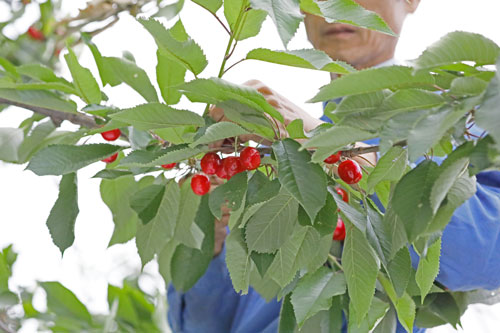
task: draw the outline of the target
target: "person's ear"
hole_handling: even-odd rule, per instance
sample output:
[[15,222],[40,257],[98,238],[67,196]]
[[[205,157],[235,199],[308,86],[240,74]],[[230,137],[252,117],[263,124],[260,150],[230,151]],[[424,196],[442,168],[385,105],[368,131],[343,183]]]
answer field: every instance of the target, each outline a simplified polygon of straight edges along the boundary
[[418,7],[420,3],[420,0],[403,0],[406,2],[406,6],[407,12],[408,13],[410,14],[415,12]]

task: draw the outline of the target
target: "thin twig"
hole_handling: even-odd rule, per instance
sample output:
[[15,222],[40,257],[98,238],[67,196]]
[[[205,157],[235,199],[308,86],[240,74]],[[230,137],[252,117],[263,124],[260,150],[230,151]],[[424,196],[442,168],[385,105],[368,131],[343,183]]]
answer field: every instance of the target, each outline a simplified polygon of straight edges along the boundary
[[232,68],[238,64],[248,59],[244,58],[242,59],[241,59],[230,66],[226,69],[224,70],[223,74],[225,74]]
[[69,113],[37,106],[30,105],[18,102],[0,98],[0,104],[4,104],[21,107],[46,116],[50,117],[56,124],[60,124],[63,120],[67,120],[74,124],[80,125],[89,128],[97,128],[100,126],[95,122],[94,118],[80,113]]
[[231,35],[231,31],[228,28],[215,13],[209,12],[213,14],[213,15],[222,26],[226,32],[230,35]]

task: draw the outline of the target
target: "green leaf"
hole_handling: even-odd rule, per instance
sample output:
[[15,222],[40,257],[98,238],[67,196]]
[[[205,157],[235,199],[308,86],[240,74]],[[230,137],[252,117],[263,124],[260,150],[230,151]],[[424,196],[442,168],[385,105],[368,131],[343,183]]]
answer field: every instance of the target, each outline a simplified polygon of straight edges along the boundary
[[419,89],[402,89],[404,90],[399,90],[386,98],[383,103],[377,111],[377,113],[387,114],[388,117],[392,116],[399,113],[415,110],[427,109],[439,106],[445,103],[445,99],[441,95],[431,92]]
[[190,148],[185,144],[181,144],[179,145],[174,145],[158,151],[136,150],[132,152],[120,161],[120,165],[128,167],[150,167],[182,161],[202,153],[204,150],[196,148]]
[[107,82],[113,87],[121,83],[125,83],[139,93],[147,102],[158,102],[158,98],[157,93],[154,87],[151,83],[145,71],[139,67],[133,62],[126,59],[113,57],[102,57],[102,66],[105,66],[108,74],[114,77],[113,81]]
[[[114,231],[108,246],[121,243],[125,243],[134,237],[136,233],[138,220],[137,214],[131,209],[130,204],[131,197],[135,192],[139,188],[132,175],[125,176],[113,179],[102,179],[100,186],[100,193],[103,201],[108,207],[112,214],[114,225]],[[116,170],[103,170],[106,171],[118,171]]]
[[163,198],[165,191],[165,186],[153,184],[133,194],[130,200],[130,207],[136,212],[138,216],[141,220],[144,225],[148,224],[157,214]]
[[24,64],[16,68],[18,73],[40,81],[47,82],[58,82],[70,86],[74,86],[64,78],[57,77],[52,69],[42,64],[32,63],[34,64]]
[[396,331],[397,323],[397,319],[395,310],[391,307],[382,319],[377,325],[372,332],[373,333],[381,333],[394,332]]
[[0,98],[6,99],[10,102],[18,103],[35,107],[40,107],[63,112],[72,113],[76,113],[76,104],[72,101],[62,99],[54,93],[47,91],[41,91],[35,90],[23,91],[12,89],[4,89],[0,88]]
[[195,102],[215,104],[230,100],[234,100],[247,105],[258,111],[265,113],[282,122],[284,121],[283,116],[268,103],[262,94],[259,93],[256,89],[243,85],[239,85],[217,78],[211,78],[209,79],[196,79],[178,87],[181,92],[183,92],[190,101]]
[[118,170],[112,169],[103,169],[94,175],[92,178],[98,178],[110,180],[126,176],[133,175],[133,173],[129,171]]
[[347,74],[356,70],[353,67],[346,63],[341,61],[334,61],[323,51],[315,49],[307,49],[283,51],[275,51],[263,48],[252,49],[247,55],[245,59],[251,59],[289,66],[310,69],[319,70],[341,74]]
[[191,0],[206,9],[215,14],[217,11],[222,5],[223,1],[221,0]]
[[303,19],[303,15],[301,14],[298,0],[250,0],[251,6],[253,8],[263,10],[267,12],[274,22],[278,30],[279,35],[286,49],[289,42],[295,34],[298,28],[300,23]]
[[487,82],[483,80],[476,77],[471,76],[469,77],[459,77],[453,80],[450,87],[449,92],[450,95],[459,96],[475,96],[480,94],[487,88],[488,84]]
[[159,21],[152,19],[138,19],[138,20],[154,38],[159,48],[161,54],[179,63],[196,75],[200,74],[204,69],[208,63],[206,58],[201,48],[187,35],[180,20],[176,25],[176,29],[167,30]]
[[368,193],[373,193],[375,187],[379,182],[386,181],[398,181],[403,175],[406,169],[407,159],[407,150],[403,148],[398,146],[394,146],[384,155],[379,159],[375,168],[371,172],[368,178],[367,183],[368,188],[367,189]]
[[199,126],[203,126],[205,123],[203,118],[197,114],[191,111],[175,109],[160,103],[147,103],[109,115],[112,119],[132,125],[138,129],[145,130],[169,127],[184,126],[190,125]]
[[500,135],[498,129],[500,125],[500,116],[498,110],[498,106],[500,102],[500,74],[498,70],[500,67],[500,57],[497,63],[497,71],[494,78],[490,82],[484,96],[484,99],[479,109],[475,114],[475,120],[477,125],[489,132],[489,134],[495,140],[497,149],[500,149]]
[[279,319],[278,333],[287,333],[295,331],[296,324],[296,320],[293,307],[290,299],[292,295],[288,294],[285,298],[282,303],[280,312]]
[[371,113],[379,109],[385,99],[391,92],[387,90],[384,90],[375,92],[363,94],[348,96],[344,98],[333,112],[337,116],[342,117],[351,114],[367,113]]
[[380,131],[380,152],[384,154],[395,144],[399,142],[408,138],[410,132],[416,125],[420,120],[426,118],[429,114],[430,110],[420,110],[401,114],[393,117],[385,122]]
[[289,138],[294,139],[307,139],[307,136],[304,134],[303,121],[302,119],[295,119],[286,126],[286,130],[289,136]]
[[181,198],[180,190],[178,184],[174,181],[170,181],[164,188],[164,193],[160,204],[157,213],[151,221],[145,225],[141,223],[137,224],[136,244],[141,260],[143,266],[153,258],[155,253],[159,254],[167,243],[169,239],[174,234],[174,230],[179,213]]
[[265,20],[267,16],[267,12],[262,10],[250,9],[243,14],[242,24],[235,38],[235,39],[239,41],[247,39],[258,35],[261,29],[262,25]]
[[188,247],[181,243],[176,249],[171,260],[171,266],[172,282],[176,289],[182,292],[186,292],[203,276],[213,257],[214,245],[214,218],[211,213],[208,204],[208,197],[204,196],[201,200],[197,213],[195,217],[195,222],[205,235],[200,250]]
[[64,145],[53,145],[45,148],[37,152],[31,159],[26,169],[30,170],[39,176],[46,175],[62,175],[74,172],[88,165],[101,160],[121,150],[121,147],[108,144],[89,144],[80,146]]
[[297,200],[304,208],[311,219],[314,220],[318,212],[325,204],[327,192],[326,187],[327,186],[325,174],[319,165],[310,164],[310,155],[306,150],[299,151],[300,147],[299,143],[289,138],[284,140],[273,143],[273,151],[276,156],[278,163],[278,178],[283,187],[294,196]]
[[[348,327],[349,333],[358,333],[367,332],[371,331],[378,320],[382,318],[386,314],[389,309],[389,304],[383,301],[376,297],[374,297],[369,311],[367,315],[361,323],[361,325],[357,325],[353,320],[348,323]],[[357,314],[353,313],[354,317]],[[349,311],[354,310],[353,308]]]
[[375,285],[379,268],[379,261],[362,232],[351,224],[345,221],[346,225],[346,237],[342,257],[342,261],[347,283],[349,296],[356,314],[356,322],[360,323],[367,314],[371,305],[375,289]]
[[224,184],[219,186],[210,193],[209,205],[212,213],[219,221],[222,217],[222,207],[224,204],[228,208],[234,212],[239,209],[243,202],[245,198],[245,194],[247,189],[247,173],[239,173],[233,177]]
[[251,265],[252,262],[244,238],[243,229],[236,228],[231,231],[225,242],[226,249],[226,263],[231,279],[234,288],[236,292],[240,292],[244,295],[248,293]]
[[81,322],[82,325],[92,324],[92,317],[83,303],[68,289],[58,282],[40,282],[40,284],[47,294],[47,308],[58,316],[68,317]]
[[76,56],[72,49],[68,48],[69,53],[64,56],[70,71],[76,88],[79,92],[79,94],[87,104],[99,104],[101,101],[101,92],[97,82],[90,71],[90,70],[80,65]]
[[423,307],[419,307],[416,314],[415,323],[418,327],[429,328],[446,324],[451,324],[456,329],[457,324],[460,324],[460,317],[462,314],[456,301],[453,296],[448,293],[442,293],[438,294],[435,294],[435,299],[427,306]]
[[58,197],[50,213],[46,223],[52,238],[53,242],[60,250],[63,255],[64,251],[72,245],[74,241],[74,227],[79,211],[78,205],[77,182],[76,173],[70,173],[63,176],[60,183]]
[[39,123],[25,138],[21,145],[20,145],[18,153],[19,157],[19,162],[23,163],[29,160],[34,153],[43,147],[48,145],[45,139],[53,134],[53,132],[55,136],[58,133],[54,133],[56,127],[51,120]]
[[421,293],[421,299],[423,304],[425,297],[429,292],[431,288],[433,283],[439,272],[439,261],[441,250],[441,238],[440,238],[427,248],[427,252],[425,256],[421,256],[417,270],[416,275],[416,281],[420,289]]
[[415,314],[416,306],[412,298],[405,292],[403,296],[397,300],[395,305],[399,321],[407,332],[413,332],[413,326],[415,318]]
[[14,128],[0,128],[0,160],[11,162],[15,162],[19,160],[18,151],[21,146],[22,146],[24,138],[24,134],[22,129]]
[[432,69],[438,67],[464,61],[470,61],[474,62],[478,65],[494,64],[500,54],[500,48],[491,40],[479,34],[460,31],[456,31],[448,34],[432,45],[425,50],[420,57],[416,60],[415,65],[416,70]]
[[231,122],[224,122],[215,123],[207,127],[202,136],[198,137],[194,142],[190,144],[190,147],[195,147],[199,145],[206,144],[217,141],[227,138],[237,137],[241,135],[250,134],[249,132],[238,125]]
[[261,277],[264,277],[269,267],[272,263],[275,257],[275,255],[273,254],[252,252],[250,255],[252,260],[256,267]]
[[170,59],[169,57],[162,55],[160,51],[158,51],[157,54],[158,63],[156,69],[156,74],[158,85],[160,89],[163,99],[166,104],[170,105],[175,104],[179,102],[182,95],[176,87],[184,82],[186,68],[177,62]]
[[346,280],[342,272],[333,272],[326,267],[322,267],[316,271],[305,276],[300,280],[292,294],[291,299],[298,325],[302,326],[307,319],[320,311],[329,309],[332,303],[332,297],[338,295],[344,294],[346,290]]
[[310,102],[319,102],[346,96],[374,92],[385,89],[397,89],[430,86],[434,84],[434,79],[430,73],[422,72],[413,75],[412,68],[401,66],[390,66],[392,67],[371,68],[352,73],[332,81],[328,84],[322,87],[319,92]]
[[166,287],[170,283],[172,279],[171,268],[171,261],[176,248],[180,244],[174,239],[169,239],[165,244],[162,250],[158,253],[157,260],[159,268],[159,272],[164,280]]
[[298,204],[296,200],[289,194],[283,190],[279,195],[267,202],[251,217],[246,226],[246,230],[245,235],[249,250],[254,251],[272,253],[283,245],[290,236],[296,223]]
[[409,251],[407,247],[403,247],[402,249],[398,251],[394,257],[389,263],[387,269],[395,291],[397,297],[402,297],[405,291],[409,281],[411,274],[412,268],[411,263],[411,259]]
[[364,28],[378,31],[395,37],[396,35],[382,18],[376,13],[365,9],[356,2],[352,0],[332,0],[324,2],[319,1],[317,4],[327,22],[331,23],[335,22],[344,23]]
[[424,161],[403,177],[396,186],[391,203],[395,213],[403,222],[410,242],[414,240],[425,231],[433,216],[433,213],[430,201],[430,194],[434,183],[436,179],[436,174],[438,165],[431,161]]

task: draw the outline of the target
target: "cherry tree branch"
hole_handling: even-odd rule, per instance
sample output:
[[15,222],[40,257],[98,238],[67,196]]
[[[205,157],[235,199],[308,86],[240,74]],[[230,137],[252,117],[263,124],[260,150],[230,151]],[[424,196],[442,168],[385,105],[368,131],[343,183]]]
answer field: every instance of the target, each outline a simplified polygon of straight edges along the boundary
[[30,110],[37,113],[50,117],[56,125],[59,125],[64,119],[74,124],[83,126],[89,128],[99,128],[98,124],[95,122],[94,118],[80,113],[68,113],[60,111],[37,106],[30,105],[18,102],[0,98],[0,104],[5,104],[19,107]]

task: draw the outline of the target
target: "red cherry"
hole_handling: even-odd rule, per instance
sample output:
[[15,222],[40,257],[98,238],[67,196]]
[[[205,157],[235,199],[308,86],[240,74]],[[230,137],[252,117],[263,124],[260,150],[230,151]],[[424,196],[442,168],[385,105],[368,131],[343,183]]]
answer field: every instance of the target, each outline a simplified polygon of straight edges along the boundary
[[110,141],[114,141],[118,139],[120,137],[121,133],[120,129],[113,129],[113,130],[102,132],[101,135],[105,140]]
[[191,182],[191,187],[194,193],[198,195],[204,195],[209,192],[210,188],[210,182],[209,178],[205,175],[201,174],[197,174],[192,177]]
[[338,220],[336,228],[333,235],[333,240],[339,241],[343,241],[345,239],[346,233],[345,226],[343,220],[340,218],[338,218]]
[[357,162],[352,160],[347,160],[340,163],[340,164],[338,168],[338,173],[341,179],[348,184],[354,184],[359,182],[362,178],[362,172],[361,168]]
[[339,161],[342,154],[340,151],[336,153],[331,155],[324,160],[324,163],[331,164],[337,163]]
[[349,198],[347,193],[344,189],[340,188],[337,188],[336,191],[342,198],[343,201],[347,203],[349,202]]
[[118,153],[116,153],[102,160],[103,162],[108,163],[108,164],[113,162],[117,159],[118,155]]
[[218,167],[216,171],[216,174],[219,178],[224,179],[229,179],[229,178],[221,162],[221,163]]
[[174,168],[176,165],[176,163],[168,163],[170,164],[165,164],[161,165],[161,167],[168,170]]
[[222,165],[227,175],[228,179],[229,179],[233,176],[241,172],[245,171],[245,169],[241,163],[239,157],[231,156],[222,160]]
[[32,39],[41,41],[45,40],[45,36],[44,35],[41,31],[36,28],[32,26],[30,26],[27,32],[28,34]]
[[253,170],[259,167],[261,162],[261,159],[259,151],[255,148],[251,147],[247,147],[245,148],[244,148],[240,155],[240,161],[243,166],[246,170]]
[[202,171],[207,174],[210,175],[216,174],[218,169],[221,165],[221,158],[215,153],[208,153],[203,156],[203,157],[200,162]]

